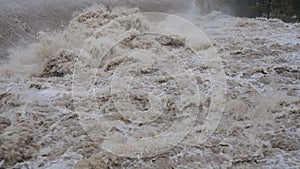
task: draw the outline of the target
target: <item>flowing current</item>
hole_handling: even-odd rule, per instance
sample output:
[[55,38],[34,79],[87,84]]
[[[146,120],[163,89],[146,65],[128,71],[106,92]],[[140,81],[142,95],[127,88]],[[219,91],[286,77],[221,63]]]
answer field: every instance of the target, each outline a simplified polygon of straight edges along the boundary
[[300,161],[299,117],[300,113],[300,25],[296,23],[285,23],[276,19],[257,18],[253,19],[228,16],[215,11],[203,16],[198,1],[179,2],[157,1],[89,1],[16,1],[3,2],[1,6],[1,32],[0,99],[0,168],[150,168],[297,168]]

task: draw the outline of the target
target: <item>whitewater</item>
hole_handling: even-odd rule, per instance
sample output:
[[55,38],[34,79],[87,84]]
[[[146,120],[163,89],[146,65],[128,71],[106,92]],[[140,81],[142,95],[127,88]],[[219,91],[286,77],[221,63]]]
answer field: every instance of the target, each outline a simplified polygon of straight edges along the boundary
[[267,168],[297,168],[300,162],[300,98],[300,23],[285,23],[278,19],[252,18],[241,18],[225,15],[216,11],[203,15],[195,2],[184,3],[180,1],[171,5],[166,1],[104,2],[100,5],[93,1],[83,2],[73,2],[61,1],[56,14],[50,8],[45,11],[45,17],[52,16],[48,21],[34,20],[42,15],[40,10],[55,3],[40,1],[29,7],[24,6],[24,14],[28,8],[29,14],[19,16],[11,10],[15,5],[15,1],[5,3],[0,9],[7,14],[0,21],[5,24],[0,29],[9,31],[1,36],[0,95],[0,168],[100,168]]

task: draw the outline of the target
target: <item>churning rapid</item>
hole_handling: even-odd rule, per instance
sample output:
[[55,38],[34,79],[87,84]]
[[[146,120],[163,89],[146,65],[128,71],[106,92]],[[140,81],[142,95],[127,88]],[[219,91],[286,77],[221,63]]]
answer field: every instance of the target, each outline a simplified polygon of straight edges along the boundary
[[[141,8],[95,5],[77,13],[64,29],[48,32],[40,32],[38,40],[24,47],[16,47],[10,48],[8,55],[2,58],[0,69],[0,168],[80,168],[85,169],[100,168],[232,168],[297,168],[300,161],[300,55],[300,23],[285,23],[277,19],[258,18],[254,19],[231,17],[215,11],[203,17],[192,2],[184,5],[184,12],[179,12],[176,8],[165,11],[175,13],[178,17],[161,14],[154,14],[148,17],[139,13],[143,11],[151,11],[151,7],[144,4]],[[215,117],[212,121],[207,120],[215,110],[210,110],[214,103],[221,105],[220,100],[216,100],[223,90],[225,106],[222,110],[222,116]],[[207,131],[204,124],[218,121],[216,128],[203,142],[199,141],[199,136]],[[182,33],[176,34],[176,27],[185,27],[188,19],[205,34],[182,29]],[[201,40],[191,43],[189,39],[182,35],[189,31],[193,32],[188,36],[193,37],[201,36]],[[224,86],[212,83],[214,77],[224,78]],[[161,138],[152,142],[142,142],[148,138]],[[166,18],[173,18],[172,22],[165,22]],[[212,75],[220,70],[220,77]],[[204,61],[217,57],[221,60]],[[174,34],[162,33],[169,31]],[[153,8],[160,7],[158,3]]]

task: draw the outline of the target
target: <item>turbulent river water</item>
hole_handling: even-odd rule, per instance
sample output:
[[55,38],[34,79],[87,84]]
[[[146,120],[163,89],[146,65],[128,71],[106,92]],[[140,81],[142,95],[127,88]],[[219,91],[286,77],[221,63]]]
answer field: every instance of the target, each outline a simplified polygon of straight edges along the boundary
[[298,168],[300,161],[300,65],[300,23],[285,23],[277,19],[256,18],[252,19],[228,16],[215,11],[203,16],[196,1],[183,2],[153,1],[102,1],[100,6],[97,1],[2,1],[1,10],[1,32],[0,99],[0,168],[133,168],[287,168]]

